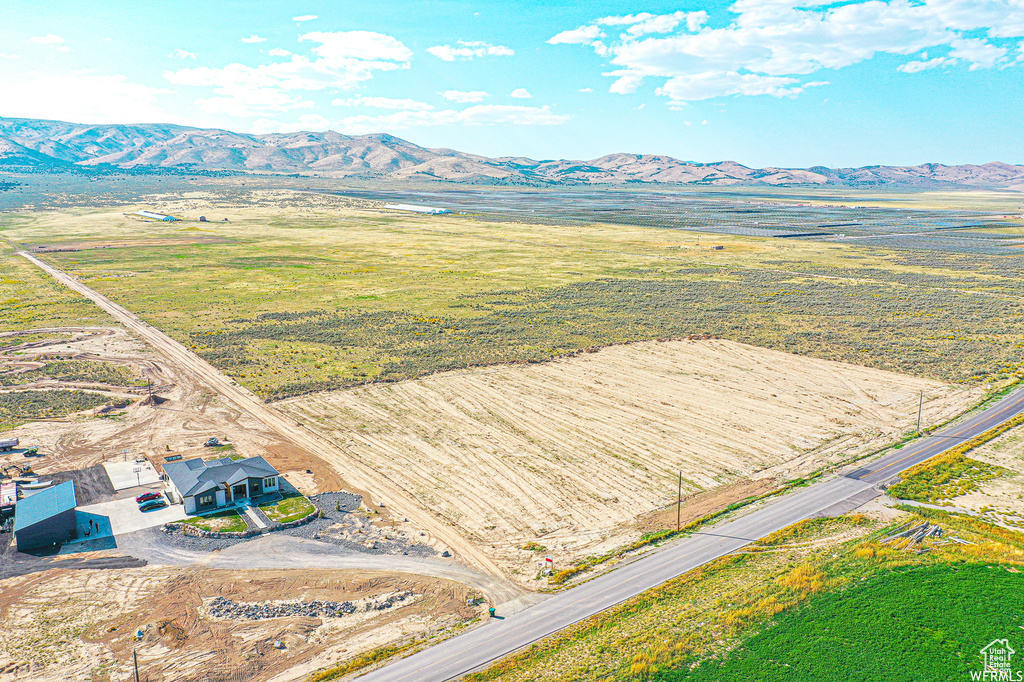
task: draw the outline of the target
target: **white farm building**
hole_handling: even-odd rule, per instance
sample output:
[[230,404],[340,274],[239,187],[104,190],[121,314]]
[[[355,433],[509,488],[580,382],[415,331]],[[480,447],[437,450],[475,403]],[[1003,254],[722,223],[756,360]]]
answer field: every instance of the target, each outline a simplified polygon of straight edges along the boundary
[[438,215],[451,213],[448,209],[442,208],[408,204],[387,204],[383,207],[386,209],[433,215]]
[[140,210],[134,214],[136,215],[145,218],[154,220],[170,222],[178,220],[175,217],[168,215],[145,210]]

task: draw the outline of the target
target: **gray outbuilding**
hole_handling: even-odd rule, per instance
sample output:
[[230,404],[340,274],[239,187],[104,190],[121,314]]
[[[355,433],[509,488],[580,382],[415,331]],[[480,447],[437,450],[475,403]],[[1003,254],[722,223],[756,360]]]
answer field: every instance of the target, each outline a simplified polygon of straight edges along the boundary
[[74,481],[70,480],[53,487],[41,491],[18,502],[15,511],[14,533],[18,550],[23,551],[61,544],[77,538],[76,511],[77,502]]

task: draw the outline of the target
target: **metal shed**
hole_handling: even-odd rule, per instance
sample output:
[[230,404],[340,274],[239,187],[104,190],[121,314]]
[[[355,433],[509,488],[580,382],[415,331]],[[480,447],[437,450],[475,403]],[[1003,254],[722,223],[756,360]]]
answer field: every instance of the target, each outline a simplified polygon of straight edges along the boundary
[[14,533],[18,550],[23,551],[62,543],[76,539],[76,510],[77,502],[74,481],[70,480],[48,489],[39,492],[18,502],[15,511]]

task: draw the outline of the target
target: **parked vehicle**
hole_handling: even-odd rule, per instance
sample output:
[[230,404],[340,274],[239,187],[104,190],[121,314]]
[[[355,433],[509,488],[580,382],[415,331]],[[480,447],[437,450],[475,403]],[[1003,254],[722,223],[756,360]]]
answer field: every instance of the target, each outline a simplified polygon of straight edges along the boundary
[[162,498],[146,501],[139,505],[139,511],[145,512],[165,507],[167,506],[167,502]]
[[147,501],[157,499],[161,497],[161,492],[151,491],[139,495],[135,498],[136,502],[140,504]]
[[9,451],[18,446],[19,442],[19,438],[12,438],[0,440],[0,451]]
[[221,445],[220,440],[216,437],[210,437],[204,444],[204,446],[209,447],[217,447]]
[[24,452],[24,457],[34,457],[41,456],[38,451],[38,447],[29,447]]

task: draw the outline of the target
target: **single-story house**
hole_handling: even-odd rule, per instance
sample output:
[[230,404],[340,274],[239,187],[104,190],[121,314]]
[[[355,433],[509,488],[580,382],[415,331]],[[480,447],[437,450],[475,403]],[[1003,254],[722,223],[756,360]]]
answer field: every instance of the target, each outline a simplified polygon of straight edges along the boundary
[[22,551],[64,543],[77,538],[76,510],[77,502],[74,480],[70,480],[58,485],[40,491],[18,502],[15,509],[14,533],[18,550]]
[[279,488],[279,472],[262,457],[252,457],[235,461],[229,458],[206,461],[198,458],[179,462],[165,463],[163,469],[170,483],[174,496],[182,501],[187,514],[194,514],[229,506],[243,499],[247,500],[278,492]]

